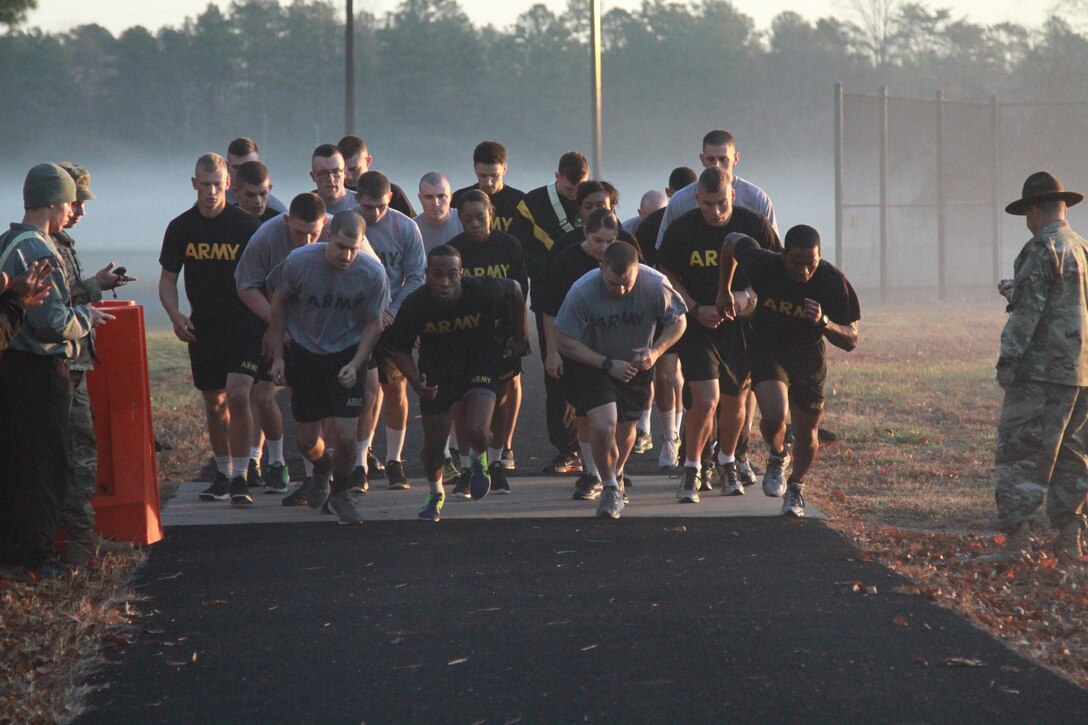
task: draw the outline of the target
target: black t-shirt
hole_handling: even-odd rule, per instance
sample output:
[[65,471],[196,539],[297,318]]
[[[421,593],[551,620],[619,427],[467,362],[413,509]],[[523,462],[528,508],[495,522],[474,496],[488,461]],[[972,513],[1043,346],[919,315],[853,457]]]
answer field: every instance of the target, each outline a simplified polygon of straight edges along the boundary
[[639,222],[635,232],[635,236],[649,266],[656,266],[656,258],[657,254],[656,243],[665,212],[667,207],[663,207],[648,215]]
[[838,324],[849,324],[860,320],[860,305],[856,293],[844,275],[830,263],[821,259],[812,278],[803,285],[787,276],[783,254],[762,249],[749,240],[741,240],[735,245],[734,254],[738,267],[738,273],[743,272],[759,297],[757,307],[752,319],[752,328],[756,339],[779,348],[795,349],[817,343],[823,336],[822,330],[803,317],[804,299],[808,298],[817,301],[830,320]]
[[[583,227],[579,227],[570,232],[566,233],[557,240],[549,255],[549,260],[554,259],[557,254],[568,247],[580,244],[586,240],[586,234]],[[645,259],[637,239],[629,232],[621,228],[619,228],[616,240],[625,242],[632,245],[638,253],[638,261],[645,264]]]
[[228,204],[222,212],[210,220],[202,216],[195,205],[170,222],[165,233],[159,263],[166,271],[179,274],[184,270],[185,292],[192,311],[191,317],[199,335],[201,328],[228,329],[242,317],[254,317],[241,302],[236,293],[234,271],[247,243],[261,223],[257,218],[237,207]]
[[487,240],[480,242],[471,242],[464,233],[459,234],[447,243],[461,253],[464,275],[472,277],[486,276],[511,279],[517,282],[525,295],[528,284],[523,252],[519,241],[512,236],[500,231],[492,231]]
[[546,315],[556,317],[567,294],[576,281],[587,273],[599,267],[600,261],[585,252],[579,243],[565,248],[552,259],[548,266],[544,286],[544,293],[539,301],[534,298],[534,308]]
[[389,331],[389,342],[394,349],[411,354],[416,338],[420,340],[418,369],[432,379],[446,378],[471,372],[481,366],[490,371],[499,363],[506,340],[499,330],[512,328],[509,311],[510,301],[515,289],[513,281],[489,277],[464,277],[461,281],[462,292],[460,298],[451,304],[442,304],[433,298],[426,284],[406,297]]
[[[715,304],[719,282],[719,255],[726,235],[735,232],[743,233],[753,238],[764,248],[778,248],[778,239],[773,229],[764,217],[746,208],[734,206],[730,220],[720,228],[705,223],[699,208],[679,216],[667,229],[657,256],[658,267],[675,275],[698,305],[711,305]],[[748,286],[743,274],[734,275],[733,290],[744,289]]]
[[280,216],[283,212],[280,212],[273,208],[269,205],[264,212],[258,219],[262,224],[265,222]]
[[[517,206],[525,196],[524,191],[505,185],[500,191],[490,197],[495,211],[492,222],[492,229],[516,236],[518,232],[518,224],[524,223],[524,219],[517,210]],[[459,210],[461,199],[465,193],[471,190],[477,190],[479,185],[477,184],[472,186],[459,189],[453,193],[451,207]]]

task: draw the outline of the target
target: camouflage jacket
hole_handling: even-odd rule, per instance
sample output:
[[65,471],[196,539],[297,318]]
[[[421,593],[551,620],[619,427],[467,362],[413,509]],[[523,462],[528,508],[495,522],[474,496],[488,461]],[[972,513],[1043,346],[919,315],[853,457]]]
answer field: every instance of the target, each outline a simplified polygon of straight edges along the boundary
[[[65,231],[52,234],[59,257],[64,266],[65,274],[69,281],[70,305],[76,306],[100,301],[103,297],[101,288],[94,275],[84,278],[81,263],[74,247],[74,241]],[[94,330],[88,336],[78,342],[71,367],[76,370],[93,370],[93,352]]]
[[1047,225],[1024,246],[1014,264],[1015,275],[1010,304],[1010,316],[1001,334],[1000,357],[997,366],[999,381],[1026,380],[1088,387],[1088,242],[1072,231],[1064,220]]

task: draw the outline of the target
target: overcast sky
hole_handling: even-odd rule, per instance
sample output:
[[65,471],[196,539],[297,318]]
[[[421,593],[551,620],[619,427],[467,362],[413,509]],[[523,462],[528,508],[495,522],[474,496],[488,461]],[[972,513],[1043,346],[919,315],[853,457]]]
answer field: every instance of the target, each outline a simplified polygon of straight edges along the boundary
[[[80,24],[98,23],[116,34],[133,25],[142,25],[153,30],[164,25],[178,25],[187,17],[197,15],[209,4],[208,0],[102,0],[91,2],[87,0],[38,0],[38,9],[30,14],[28,24],[52,32],[64,31]],[[1045,17],[1045,8],[1053,7],[1057,0],[938,0],[924,4],[932,8],[950,8],[954,17],[965,17],[974,22],[984,24],[1011,21],[1031,27],[1038,26]],[[783,10],[792,10],[810,19],[834,15],[847,18],[851,13],[849,0],[734,0],[733,4],[744,13],[754,18],[759,29],[767,28],[772,18]],[[491,23],[500,28],[507,26],[521,13],[534,4],[533,0],[462,0],[461,4],[476,25]],[[356,9],[380,14],[393,8],[398,4],[397,0],[355,0]],[[638,8],[641,0],[602,0],[603,12],[613,7]],[[538,0],[557,12],[566,6],[566,0]],[[215,3],[224,8],[230,6],[228,1],[221,0]],[[280,0],[285,5],[290,0]]]

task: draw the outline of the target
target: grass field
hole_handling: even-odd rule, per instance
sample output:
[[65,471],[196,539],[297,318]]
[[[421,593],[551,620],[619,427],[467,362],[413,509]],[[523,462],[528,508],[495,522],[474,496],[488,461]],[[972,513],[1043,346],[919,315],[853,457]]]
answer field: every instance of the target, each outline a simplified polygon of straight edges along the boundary
[[[904,591],[956,609],[1015,648],[1083,685],[1088,685],[1088,567],[1083,563],[1061,564],[1044,552],[1051,533],[1041,517],[1037,525],[1037,556],[1013,567],[978,567],[972,559],[1002,540],[990,529],[994,511],[992,488],[994,430],[1002,394],[992,378],[1003,314],[997,301],[991,306],[887,307],[865,312],[858,349],[849,355],[833,349],[829,366],[828,401],[824,427],[838,433],[841,441],[825,446],[807,487],[810,501],[830,514],[830,523],[856,542],[862,557],[878,560],[914,579]],[[78,711],[78,697],[58,698],[56,692],[72,689],[102,647],[126,636],[125,625],[134,617],[121,569],[131,571],[137,563],[106,560],[77,575],[99,586],[13,585],[3,588],[3,640],[0,644],[0,710],[14,712],[14,721],[67,721]],[[159,473],[165,487],[194,477],[208,455],[202,408],[190,382],[185,348],[167,331],[149,333],[148,348],[155,432],[175,448],[159,454]],[[73,641],[72,655],[61,662],[45,657],[45,637]],[[46,598],[52,608],[48,623],[27,620]]]

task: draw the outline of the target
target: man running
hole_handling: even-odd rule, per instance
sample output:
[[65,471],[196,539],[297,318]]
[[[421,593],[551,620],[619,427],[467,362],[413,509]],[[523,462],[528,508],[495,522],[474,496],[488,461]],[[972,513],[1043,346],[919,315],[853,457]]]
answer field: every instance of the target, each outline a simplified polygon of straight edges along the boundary
[[[752,238],[738,234],[728,234],[721,249],[719,293],[715,304],[717,313],[728,319],[736,313],[733,298],[726,292],[733,288],[735,272],[744,275],[759,299],[753,320],[749,351],[752,380],[761,415],[760,430],[772,450],[762,486],[767,496],[783,496],[782,515],[804,517],[804,478],[815,462],[819,445],[818,428],[824,406],[824,383],[827,365],[825,340],[849,353],[858,345],[859,299],[845,276],[822,257],[819,233],[811,227],[799,224],[786,233],[783,253],[764,249]],[[786,483],[782,482],[782,461],[789,459],[785,450],[785,425],[787,409],[794,428],[793,466]]]
[[[251,445],[251,420],[248,391],[252,384],[253,362],[239,343],[259,320],[242,304],[235,289],[234,270],[247,242],[261,224],[255,217],[226,202],[228,177],[226,161],[217,154],[208,153],[198,159],[191,183],[197,194],[197,204],[170,222],[165,233],[159,262],[162,268],[159,284],[159,298],[173,325],[175,336],[188,344],[194,385],[203,394],[208,432],[218,471],[213,484],[199,494],[202,501],[229,500],[234,505],[252,505],[246,482]],[[188,317],[179,310],[178,279],[184,268],[185,291],[192,312]]]
[[[427,257],[426,285],[407,296],[389,332],[392,359],[419,396],[424,436],[421,458],[430,489],[418,518],[438,522],[445,499],[443,472],[445,466],[444,449],[454,421],[451,409],[458,402],[461,427],[470,452],[470,495],[474,500],[486,496],[491,487],[487,451],[491,446],[491,420],[495,406],[495,387],[502,359],[524,354],[527,343],[524,302],[520,287],[511,280],[489,277],[463,277],[462,259],[455,248],[445,245],[434,248]],[[410,353],[419,339],[419,366]]]
[[341,211],[355,209],[356,199],[345,187],[345,166],[344,157],[339,149],[331,144],[322,144],[316,147],[312,155],[310,176],[316,186],[315,192],[321,197],[329,214],[334,215]]
[[[683,215],[670,226],[658,254],[658,264],[688,305],[689,324],[677,348],[692,398],[685,431],[686,458],[684,462],[683,481],[676,498],[683,503],[699,503],[699,488],[708,488],[709,471],[702,472],[701,454],[712,434],[715,410],[718,414],[718,451],[716,471],[724,495],[743,495],[744,487],[737,479],[734,453],[744,420],[745,402],[750,384],[743,329],[740,324],[723,319],[714,306],[718,293],[718,256],[722,241],[730,232],[741,232],[753,237],[765,248],[777,248],[777,236],[765,218],[747,208],[734,206],[731,173],[713,165],[700,175],[697,197],[699,207]],[[740,289],[745,289],[742,279],[737,281]]]
[[[355,135],[347,135],[336,144],[345,159],[345,187],[349,192],[356,193],[359,177],[370,170],[370,165],[373,161],[373,157],[369,154],[367,146],[363,139]],[[411,218],[415,216],[415,212],[409,198],[402,188],[394,183],[390,182],[391,192],[389,207]]]
[[[545,356],[544,322],[543,313],[538,309],[545,283],[545,273],[552,248],[558,238],[579,224],[576,196],[578,187],[588,176],[589,165],[585,155],[571,150],[560,157],[554,182],[532,190],[519,202],[517,209],[521,219],[514,225],[525,254],[527,271],[530,279],[532,307],[535,314],[540,354]],[[582,472],[573,412],[556,378],[545,375],[546,423],[550,442],[557,450],[557,454],[543,472],[561,474]]]
[[[242,254],[234,275],[238,297],[260,321],[260,325],[253,325],[245,344],[256,367],[249,381],[253,401],[266,435],[268,448],[268,468],[262,477],[265,493],[287,493],[290,478],[283,452],[283,425],[282,414],[275,399],[275,389],[270,372],[271,346],[266,336],[271,317],[270,299],[282,276],[282,263],[292,251],[317,241],[322,235],[326,221],[324,204],[318,195],[307,192],[296,196],[292,201],[288,212],[266,223],[253,235]],[[251,454],[250,469],[259,468],[260,450],[259,446]]]
[[413,218],[419,228],[426,252],[442,244],[446,244],[463,231],[459,215],[451,212],[451,188],[448,178],[440,172],[432,171],[423,175],[420,180],[418,196],[423,211]]
[[[329,226],[329,241],[305,245],[291,252],[283,263],[282,282],[273,295],[269,336],[272,347],[271,375],[277,384],[290,384],[297,442],[304,457],[314,465],[315,481],[307,503],[314,509],[325,503],[341,524],[358,524],[362,520],[348,493],[354,458],[354,432],[356,420],[364,404],[364,382],[361,374],[382,330],[382,316],[389,303],[388,281],[381,263],[363,252],[366,224],[354,210],[335,214]],[[329,458],[322,432],[333,437],[334,454]],[[285,354],[284,333],[290,334],[291,344]]]
[[239,166],[235,174],[232,188],[235,192],[238,199],[238,206],[259,219],[263,223],[279,216],[285,212],[272,207],[270,203],[272,185],[267,167],[261,161],[249,161]]
[[649,403],[653,365],[663,352],[681,337],[686,325],[684,302],[662,274],[638,263],[637,249],[622,241],[607,246],[598,270],[586,274],[571,287],[555,321],[559,352],[569,360],[567,374],[572,376],[576,412],[589,421],[594,459],[603,480],[603,490],[596,516],[618,520],[623,509],[623,470],[635,440],[635,424]]
[[[229,187],[227,193],[227,204],[241,205],[241,197],[238,187],[237,171],[246,163],[260,161],[259,149],[256,143],[252,138],[240,137],[233,140],[228,146],[226,158],[229,180]],[[287,209],[283,202],[269,192],[268,196],[267,205],[277,213],[285,213]]]
[[471,190],[480,190],[488,195],[494,208],[492,223],[493,229],[517,236],[517,225],[525,223],[517,208],[525,196],[525,192],[505,184],[505,177],[508,171],[507,150],[499,141],[486,140],[476,146],[473,153],[473,170],[478,182],[470,187],[461,188],[453,193],[452,208],[459,209],[462,196]]
[[[494,211],[487,193],[477,190],[470,190],[463,194],[458,213],[465,231],[449,243],[461,254],[465,276],[484,276],[511,279],[518,283],[524,297],[528,284],[522,249],[517,239],[504,232],[495,230],[492,223]],[[512,357],[503,361],[496,383],[497,400],[492,429],[495,447],[488,452],[492,475],[492,490],[496,493],[509,493],[509,486],[503,471],[515,469],[513,439],[522,400],[521,376],[522,366],[521,357]]]
[[[413,220],[389,207],[392,194],[388,178],[380,172],[368,171],[360,176],[356,196],[359,212],[367,222],[367,238],[386,269],[392,301],[384,313],[384,323],[387,327],[392,324],[404,300],[423,284],[426,267],[426,260],[421,233]],[[372,373],[380,384],[380,396],[371,383],[370,389],[376,392],[369,402],[373,406],[381,405],[386,423],[386,440],[387,450],[385,472],[389,489],[407,489],[411,486],[404,473],[402,455],[407,426],[408,408],[406,381],[389,359],[387,353],[387,340],[384,335],[376,350],[377,371]],[[369,447],[377,423],[376,406],[363,416],[357,429],[357,447],[362,450]]]

